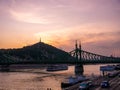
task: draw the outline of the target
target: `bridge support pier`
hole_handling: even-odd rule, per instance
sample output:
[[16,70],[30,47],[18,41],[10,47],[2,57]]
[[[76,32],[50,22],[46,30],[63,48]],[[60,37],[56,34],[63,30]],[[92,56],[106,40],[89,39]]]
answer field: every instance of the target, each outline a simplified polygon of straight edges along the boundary
[[79,64],[75,65],[75,75],[83,75],[84,69],[83,70],[83,65],[82,64]]
[[[76,40],[75,49],[75,54],[74,54],[76,58],[77,61],[81,61],[82,59],[81,58],[82,56],[81,51],[82,53],[81,48],[81,43],[79,43],[79,48]],[[75,70],[75,75],[83,75],[84,70],[83,69],[83,64],[77,64],[77,63],[76,61]]]
[[6,71],[9,71],[10,69],[10,67],[9,69],[10,65],[1,65],[0,67],[0,71],[4,71],[2,72]]

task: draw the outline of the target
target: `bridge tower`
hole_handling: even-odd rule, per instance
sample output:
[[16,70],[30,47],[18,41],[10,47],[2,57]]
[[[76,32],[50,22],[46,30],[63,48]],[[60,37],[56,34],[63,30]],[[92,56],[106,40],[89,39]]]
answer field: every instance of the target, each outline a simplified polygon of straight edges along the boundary
[[[78,46],[77,42],[76,40],[75,47],[75,56],[77,61],[80,61],[81,59],[81,42],[79,42],[79,49]],[[75,70],[75,75],[83,75],[84,70],[83,69],[83,64],[81,63],[82,64],[78,64],[76,61]]]

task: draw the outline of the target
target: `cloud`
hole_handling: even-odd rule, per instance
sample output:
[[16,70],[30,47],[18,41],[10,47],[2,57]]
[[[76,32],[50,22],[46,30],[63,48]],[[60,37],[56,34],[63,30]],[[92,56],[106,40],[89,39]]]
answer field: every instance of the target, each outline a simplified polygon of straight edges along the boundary
[[[93,44],[95,45],[96,43],[96,47],[102,48],[99,46],[102,45],[107,47],[107,44],[109,48],[109,44],[110,45],[112,46],[110,48],[113,46],[114,47],[118,46],[119,46],[118,43],[115,44],[117,45],[113,44],[113,45],[109,43],[115,43],[115,42],[119,42],[120,34],[119,30],[118,32],[111,31],[113,32],[109,31],[111,32],[82,32],[79,30],[75,30],[75,31],[68,29],[66,29],[64,30],[48,31],[36,33],[35,36],[36,37],[39,39],[40,37],[43,38],[43,42],[45,39],[45,42],[55,44],[53,45],[66,46],[64,45],[70,46],[71,44],[69,43],[74,43],[75,40],[81,40],[83,44]],[[55,43],[56,42],[58,43]],[[98,43],[100,44],[97,44]]]
[[[23,0],[25,1],[17,0],[0,0],[0,16],[1,14],[0,21],[1,19],[0,26],[1,31],[3,26],[4,26],[3,30],[7,32],[6,33],[15,37],[16,34],[12,34],[11,31],[18,33],[22,35],[27,33],[29,34],[27,34],[30,38],[34,32],[35,34],[35,38],[39,39],[41,37],[43,42],[44,41],[48,43],[52,44],[58,47],[61,47],[67,51],[68,51],[74,46],[74,42],[77,38],[78,41],[80,39],[82,42],[84,50],[85,49],[87,49],[91,51],[95,51],[99,52],[102,48],[104,49],[117,48],[119,44],[119,40],[120,36],[119,37],[120,15],[120,6],[119,4],[120,0]],[[95,48],[96,46],[96,50],[94,50]],[[24,35],[23,38],[25,39]],[[105,53],[107,52],[102,52]]]
[[100,23],[107,22],[114,22],[112,23],[119,21],[118,15],[119,16],[120,16],[117,9],[118,8],[120,7],[115,3],[116,1],[116,0],[109,2],[107,1],[109,0],[99,0],[101,1],[95,0],[73,0],[75,1],[71,0],[36,0],[37,1],[31,0],[25,0],[21,2],[20,0],[8,0],[9,2],[10,3],[5,2],[4,0],[4,7],[8,5],[5,5],[5,3],[7,3],[9,6],[8,10],[11,9],[10,12],[10,13],[15,20],[21,21],[29,23],[37,23],[42,24],[54,23],[54,26],[59,24],[62,27],[69,27],[72,25],[77,26],[75,25],[80,25],[84,23],[91,23],[96,22],[94,23],[102,22]]
[[38,17],[36,13],[26,12],[21,12],[10,10],[10,13],[15,20],[23,22],[30,23],[43,24],[47,24],[51,22],[49,21],[43,17],[39,16]]

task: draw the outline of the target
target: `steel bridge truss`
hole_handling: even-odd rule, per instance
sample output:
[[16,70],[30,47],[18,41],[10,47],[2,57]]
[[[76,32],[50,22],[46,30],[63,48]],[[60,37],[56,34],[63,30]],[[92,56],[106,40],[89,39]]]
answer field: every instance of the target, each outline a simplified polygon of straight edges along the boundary
[[80,62],[84,64],[87,63],[85,64],[89,63],[87,64],[92,63],[116,63],[120,62],[119,58],[111,57],[109,57],[101,55],[96,54],[82,50],[78,48],[70,52],[71,56],[74,56],[72,57],[76,58],[77,62]]

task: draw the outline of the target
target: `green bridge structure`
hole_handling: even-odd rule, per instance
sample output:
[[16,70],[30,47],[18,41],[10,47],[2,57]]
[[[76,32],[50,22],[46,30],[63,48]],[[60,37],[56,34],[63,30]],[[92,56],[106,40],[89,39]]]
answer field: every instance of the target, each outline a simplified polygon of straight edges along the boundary
[[81,74],[84,70],[83,69],[83,65],[86,64],[101,64],[112,63],[110,64],[115,63],[120,63],[120,57],[105,56],[101,55],[100,55],[86,51],[82,50],[81,48],[81,44],[78,45],[77,42],[77,40],[75,44],[75,49],[71,51],[66,54],[68,56],[63,55],[62,57],[66,57],[65,58],[64,60],[60,59],[57,59],[46,57],[46,55],[42,54],[45,56],[41,56],[45,59],[32,60],[28,60],[17,58],[10,56],[4,56],[7,58],[4,60],[1,59],[0,61],[0,65],[3,67],[8,67],[9,65],[18,64],[71,64],[75,65],[75,69],[76,67],[75,71],[77,74],[77,72],[81,72]]
[[13,57],[8,55],[9,56],[4,56],[7,58],[4,60],[3,61],[0,57],[0,65],[5,65],[20,64],[98,64],[113,63],[120,63],[120,57],[105,56],[101,55],[100,55],[86,51],[82,50],[81,48],[81,44],[79,45],[78,46],[77,42],[76,40],[75,49],[71,51],[66,54],[68,56],[62,55],[61,57],[65,58],[64,60],[60,59],[56,59],[47,57],[44,53],[42,57],[45,59],[31,60],[29,60],[17,58]]

